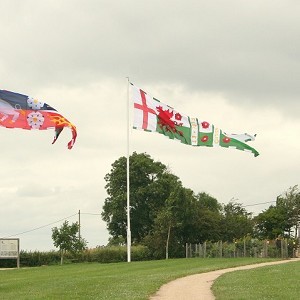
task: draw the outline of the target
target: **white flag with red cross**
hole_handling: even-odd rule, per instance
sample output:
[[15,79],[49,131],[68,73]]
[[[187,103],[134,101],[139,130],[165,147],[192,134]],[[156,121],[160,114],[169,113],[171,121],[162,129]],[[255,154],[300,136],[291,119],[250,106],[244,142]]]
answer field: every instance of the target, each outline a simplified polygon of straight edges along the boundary
[[255,139],[255,135],[243,134],[227,134],[217,127],[205,120],[201,121],[197,118],[193,118],[182,114],[169,106],[152,97],[144,91],[131,84],[131,92],[134,107],[133,122],[133,128],[151,132],[157,132],[170,138],[192,146],[207,146],[209,147],[218,146],[252,152],[256,157],[260,154],[254,149],[245,143]]

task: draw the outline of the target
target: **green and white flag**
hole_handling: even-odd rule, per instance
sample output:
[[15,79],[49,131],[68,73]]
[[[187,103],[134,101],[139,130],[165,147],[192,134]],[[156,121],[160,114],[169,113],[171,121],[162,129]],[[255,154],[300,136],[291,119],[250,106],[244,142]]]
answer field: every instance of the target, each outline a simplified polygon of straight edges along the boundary
[[189,117],[178,112],[171,107],[148,95],[147,93],[131,84],[134,107],[134,113],[133,128],[151,132],[157,132],[170,138],[192,146],[202,146],[213,147],[218,146],[252,152],[256,156],[260,155],[255,149],[246,144],[246,142],[254,140],[255,136],[247,134],[227,134],[221,130],[221,129],[206,121],[202,121],[197,118]]

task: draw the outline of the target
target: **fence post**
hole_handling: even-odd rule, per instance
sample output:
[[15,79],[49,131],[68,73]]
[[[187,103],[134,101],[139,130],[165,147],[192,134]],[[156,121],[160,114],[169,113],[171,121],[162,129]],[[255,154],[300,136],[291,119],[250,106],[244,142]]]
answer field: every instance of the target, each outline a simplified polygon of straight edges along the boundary
[[206,240],[204,243],[203,256],[205,259],[206,257]]
[[254,250],[254,257],[257,258],[258,256],[257,254],[258,250],[257,252],[257,247],[255,245]]
[[188,243],[186,243],[186,258],[188,258]]
[[286,257],[284,258],[288,258],[288,241],[289,240],[285,239],[285,249]]
[[264,257],[267,258],[268,256],[268,241],[266,240],[264,240]]
[[283,260],[284,256],[284,240],[282,239],[280,241],[281,243],[280,244],[281,248],[280,246],[281,250],[281,257]]

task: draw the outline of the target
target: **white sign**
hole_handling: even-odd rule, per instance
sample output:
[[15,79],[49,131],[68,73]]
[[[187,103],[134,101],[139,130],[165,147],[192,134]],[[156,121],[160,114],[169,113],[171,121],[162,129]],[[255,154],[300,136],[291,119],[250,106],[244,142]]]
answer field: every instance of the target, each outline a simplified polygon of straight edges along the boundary
[[4,259],[9,258],[18,258],[19,256],[19,239],[0,239],[0,258]]

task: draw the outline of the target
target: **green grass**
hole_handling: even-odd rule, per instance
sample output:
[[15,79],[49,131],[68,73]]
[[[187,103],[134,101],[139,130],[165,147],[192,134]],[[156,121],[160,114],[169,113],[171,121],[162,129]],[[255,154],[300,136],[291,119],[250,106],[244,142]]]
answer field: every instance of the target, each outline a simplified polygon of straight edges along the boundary
[[191,259],[175,259],[156,261],[122,263],[104,264],[92,263],[72,264],[60,266],[51,266],[0,271],[0,299],[19,299],[65,299],[120,299],[125,300],[146,299],[157,290],[162,285],[176,278],[197,273],[207,272],[214,270],[272,260],[268,259],[238,258],[203,259],[197,258]]
[[215,282],[212,289],[217,300],[232,300],[237,299],[241,300],[245,299],[250,300],[254,299],[257,300],[276,299],[280,300],[285,299],[291,300],[296,299],[300,299],[300,262],[290,262],[285,264],[269,266],[249,270],[230,272],[219,277]]

